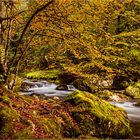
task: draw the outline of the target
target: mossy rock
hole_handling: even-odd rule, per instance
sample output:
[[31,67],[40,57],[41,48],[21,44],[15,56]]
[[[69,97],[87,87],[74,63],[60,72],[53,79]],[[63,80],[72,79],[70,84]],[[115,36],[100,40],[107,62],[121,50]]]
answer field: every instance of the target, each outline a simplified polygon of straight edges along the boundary
[[25,128],[27,129],[23,129],[23,130],[19,132],[14,135],[14,139],[33,139],[32,132],[29,128]]
[[128,75],[119,73],[118,75],[117,73],[113,80],[113,89],[119,90],[123,90],[130,85],[129,84],[130,80],[129,82],[130,79]]
[[96,94],[99,98],[101,98],[105,100],[109,100],[110,96],[112,96],[114,93],[108,90],[105,90],[101,92]]
[[112,101],[123,102],[129,99],[131,97],[129,97],[124,94],[124,92],[111,91],[107,90],[104,90],[98,93],[95,94],[100,98],[104,99],[105,100]]
[[60,83],[65,84],[70,84],[76,80],[77,79],[81,78],[78,74],[69,72],[62,72],[58,74],[58,81],[59,79]]
[[61,118],[63,118],[64,124],[62,126],[62,136],[65,137],[72,138],[76,138],[80,136],[81,134],[82,136],[82,132],[78,126],[73,120],[73,118],[71,118],[70,114],[66,113],[62,112],[64,113],[61,113]]
[[90,82],[88,80],[84,79],[76,79],[73,83],[74,86],[78,89],[82,91],[86,91],[92,93],[96,92],[98,89],[98,87],[92,84],[90,84]]
[[92,92],[92,90],[90,86],[89,86],[87,82],[82,79],[78,79],[74,81],[73,84],[76,88],[82,91]]
[[14,124],[18,121],[20,116],[17,112],[16,110],[11,110],[13,109],[1,107],[0,110],[0,137],[1,139],[5,137],[11,136],[13,135],[13,131],[14,131],[12,128]]
[[125,91],[125,94],[131,97],[136,98],[140,98],[140,81],[137,82],[133,85],[128,86]]
[[63,118],[54,116],[53,118],[45,118],[40,121],[40,123],[41,123],[43,127],[45,132],[50,135],[48,136],[50,137],[58,137],[56,138],[61,137],[61,127],[62,119]]
[[69,95],[65,98],[65,102],[68,102],[73,105],[73,109],[71,111],[71,115],[76,122],[77,122],[81,132],[85,135],[91,135],[97,137],[101,137],[105,138],[109,137],[116,138],[128,138],[132,133],[131,129],[130,128],[129,121],[126,113],[123,109],[119,108],[118,108],[103,100],[87,92],[76,91]]

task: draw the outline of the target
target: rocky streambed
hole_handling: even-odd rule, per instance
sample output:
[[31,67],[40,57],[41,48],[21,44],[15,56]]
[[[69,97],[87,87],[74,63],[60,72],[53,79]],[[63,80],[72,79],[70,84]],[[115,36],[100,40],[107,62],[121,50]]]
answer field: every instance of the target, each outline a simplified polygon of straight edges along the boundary
[[[64,97],[70,93],[76,90],[78,90],[72,85],[59,85],[52,83],[48,83],[50,82],[41,80],[39,81],[35,81],[25,80],[23,85],[21,89],[22,93],[22,94],[27,95],[35,95],[40,96],[44,98],[55,98],[60,99],[58,98]],[[124,109],[127,112],[129,120],[131,121],[131,123],[134,135],[134,138],[140,138],[140,107],[136,105],[139,104],[140,104],[140,99],[135,99],[131,100],[123,102],[117,102],[111,101],[110,103],[118,107],[120,107]]]
[[65,85],[63,84],[59,85],[52,83],[51,83],[47,81],[42,80],[38,81],[35,81],[25,80],[23,86],[22,85],[21,90],[22,94],[27,95],[35,95],[44,97],[48,98],[46,97],[63,97],[76,90],[76,88],[72,85]]

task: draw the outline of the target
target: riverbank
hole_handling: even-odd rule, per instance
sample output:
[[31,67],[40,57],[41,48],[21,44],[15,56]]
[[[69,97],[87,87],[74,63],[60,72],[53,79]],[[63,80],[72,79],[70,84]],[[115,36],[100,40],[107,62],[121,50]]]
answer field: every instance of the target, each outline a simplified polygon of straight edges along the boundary
[[[20,93],[9,91],[4,87],[1,87],[0,95],[1,101],[0,105],[1,111],[0,115],[2,119],[2,123],[0,134],[1,132],[1,138],[82,138],[80,137],[89,138],[134,138],[130,126],[130,122],[125,111],[121,108],[119,108],[105,101],[110,99],[114,101],[117,99],[125,99],[125,96],[121,93],[113,92],[110,90],[104,89],[99,92],[91,93],[84,91],[80,91],[68,84],[72,82],[73,78],[77,81],[77,79],[81,81],[81,77],[76,74],[69,74],[64,72],[60,74],[57,73],[52,75],[55,77],[55,81],[59,81],[56,77],[59,75],[60,80],[59,84],[51,83],[47,81],[43,80],[35,80],[35,79],[23,81],[21,87],[23,93]],[[87,85],[83,83],[86,81],[80,82],[78,87],[82,87],[85,89],[89,89]],[[69,80],[66,84],[62,82]],[[103,80],[98,83],[105,83]],[[51,81],[53,79],[51,75]],[[46,75],[46,76],[48,80],[48,76]],[[13,131],[6,132],[10,130]],[[13,124],[11,125],[7,124]]]
[[[140,120],[139,116],[140,108],[137,104],[139,104],[140,103],[140,99],[130,99],[124,95],[122,95],[124,91],[115,91],[113,92],[106,90],[105,93],[100,93],[100,95],[96,94],[95,95],[107,100],[112,104],[118,107],[120,107],[124,109],[127,113],[129,119],[131,123],[131,127],[133,131],[134,137],[132,138],[139,138],[140,136],[139,130],[140,124]],[[31,87],[28,92],[22,92],[26,95],[35,96],[37,96],[46,100],[58,100],[63,99],[72,92],[76,90],[77,89],[71,86],[73,85],[68,85],[73,88],[71,89],[66,89],[68,90],[60,89],[62,90],[57,90],[57,87],[59,84],[50,83],[46,81],[42,80],[35,80],[29,81],[31,80],[27,80],[23,81],[28,85],[28,84],[32,86]]]
[[33,138],[54,138],[58,139],[67,138],[79,138],[83,137],[92,138],[127,138],[131,137],[131,130],[129,125],[129,121],[125,112],[121,109],[115,107],[106,102],[91,94],[86,92],[76,91],[70,94],[63,99],[49,100],[45,100],[40,98],[35,95],[31,97],[24,96],[7,90],[3,87],[0,87],[0,124],[1,122],[0,131],[0,139],[15,139],[22,138],[26,139]]
[[138,106],[136,105],[140,103],[140,99],[131,99],[131,100],[124,102],[112,102],[110,103],[115,105],[115,106],[123,108],[127,113],[129,119],[131,123],[131,127],[133,131],[134,137],[136,139],[140,139],[140,106]]

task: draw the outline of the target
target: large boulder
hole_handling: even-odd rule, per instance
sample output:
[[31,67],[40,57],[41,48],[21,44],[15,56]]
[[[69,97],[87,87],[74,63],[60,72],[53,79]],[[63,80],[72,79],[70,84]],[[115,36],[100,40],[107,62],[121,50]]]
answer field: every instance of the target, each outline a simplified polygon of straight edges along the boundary
[[73,84],[76,88],[80,90],[89,92],[94,93],[99,91],[100,90],[107,89],[111,89],[113,84],[113,77],[106,78],[102,78],[96,77],[97,76],[91,74],[91,75],[88,74],[84,75],[71,72],[63,72],[59,74],[58,75],[58,81],[59,79],[60,83],[65,84]]
[[124,102],[130,98],[124,94],[124,91],[114,91],[108,90],[105,90],[101,91],[95,94],[100,98],[108,101],[123,102]]
[[104,79],[92,77],[91,78],[87,77],[84,78],[78,79],[76,79],[73,83],[73,85],[78,89],[82,91],[86,91],[92,93],[96,93],[100,91],[101,90],[107,89],[111,89],[113,83],[113,79],[109,78],[111,79],[107,78],[109,79]]
[[131,97],[136,98],[140,98],[140,80],[133,85],[128,86],[125,91],[125,94]]
[[123,90],[127,87],[129,86],[129,79],[130,79],[127,75],[123,74],[116,74],[116,75],[113,80],[113,86],[112,84],[113,89],[119,90]]
[[128,118],[126,112],[123,110],[114,106],[107,102],[87,92],[75,91],[75,92],[69,95],[65,98],[65,102],[68,102],[72,106],[70,110],[69,111],[75,123],[77,123],[79,130],[78,132],[82,133],[84,135],[90,135],[90,136],[106,138],[108,137],[117,138],[128,138],[130,137],[132,133],[130,127]]
[[84,79],[76,79],[73,83],[74,86],[78,89],[82,91],[86,91],[92,93],[97,91],[98,87],[92,84],[90,84],[90,82]]
[[97,86],[101,89],[111,89],[113,84],[113,78],[110,78],[106,79],[101,79],[97,80]]
[[63,72],[58,74],[58,81],[59,79],[60,83],[65,84],[70,84],[77,79],[82,78],[77,74],[69,72]]
[[36,85],[34,83],[26,80],[24,81],[23,82],[20,88],[20,91],[24,92],[28,92],[30,88],[34,87]]

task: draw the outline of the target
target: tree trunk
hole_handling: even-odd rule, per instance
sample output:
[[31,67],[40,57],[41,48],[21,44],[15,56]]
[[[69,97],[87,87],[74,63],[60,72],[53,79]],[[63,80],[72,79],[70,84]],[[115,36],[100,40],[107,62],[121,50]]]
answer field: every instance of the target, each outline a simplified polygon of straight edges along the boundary
[[0,0],[0,74],[4,75],[3,74],[5,73],[4,66],[2,61],[2,57],[3,43],[3,39],[2,26],[2,0]]

